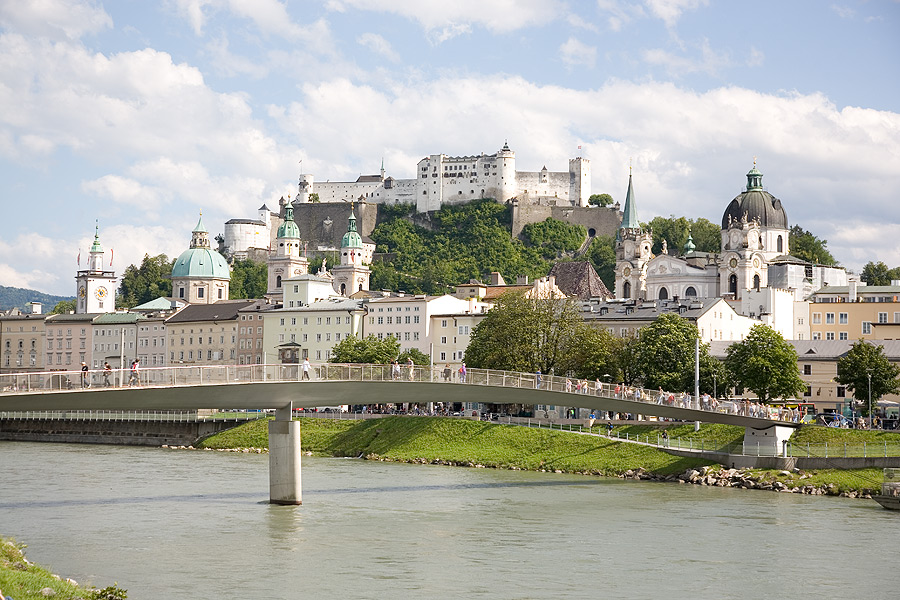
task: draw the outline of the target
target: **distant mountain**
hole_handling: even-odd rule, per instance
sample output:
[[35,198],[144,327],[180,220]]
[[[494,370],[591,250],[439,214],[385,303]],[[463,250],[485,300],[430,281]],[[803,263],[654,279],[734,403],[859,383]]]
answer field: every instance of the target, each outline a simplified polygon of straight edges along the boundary
[[0,286],[0,309],[7,309],[17,307],[25,310],[27,302],[41,302],[43,305],[43,312],[49,312],[59,301],[72,299],[75,297],[60,296],[52,295],[34,290],[12,287]]

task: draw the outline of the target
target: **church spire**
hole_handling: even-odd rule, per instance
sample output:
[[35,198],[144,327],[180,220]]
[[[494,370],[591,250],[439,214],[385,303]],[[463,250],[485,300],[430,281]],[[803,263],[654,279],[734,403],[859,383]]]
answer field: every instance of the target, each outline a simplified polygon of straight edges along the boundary
[[620,229],[640,229],[640,224],[638,220],[634,196],[632,180],[631,167],[629,167],[629,176],[627,193],[626,197],[622,223]]
[[95,221],[95,235],[94,240],[89,252],[90,254],[88,267],[90,271],[95,272],[103,271],[102,262],[104,251],[99,240],[99,222]]
[[197,224],[192,232],[192,238],[190,248],[204,248],[209,249],[210,245],[208,232],[202,222],[202,210]]

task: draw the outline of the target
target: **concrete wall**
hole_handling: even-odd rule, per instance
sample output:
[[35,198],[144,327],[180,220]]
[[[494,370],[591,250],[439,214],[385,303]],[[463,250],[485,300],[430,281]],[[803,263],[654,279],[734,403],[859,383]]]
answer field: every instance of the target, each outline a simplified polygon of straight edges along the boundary
[[[319,202],[321,203],[294,204],[294,219],[300,231],[301,243],[307,242],[307,252],[312,252],[321,246],[330,248],[339,249],[342,237],[347,231],[349,217],[351,210],[351,204],[342,202]],[[361,236],[370,236],[376,224],[378,213],[378,205],[370,203],[359,203],[352,207],[357,220],[357,229]]]
[[0,441],[27,441],[69,443],[86,443],[145,446],[180,445],[192,445],[202,438],[244,423],[244,421],[177,422],[96,420],[92,421],[56,419],[0,419]]
[[602,235],[609,236],[614,238],[622,218],[622,213],[612,208],[570,206],[566,200],[560,200],[561,206],[555,205],[552,199],[542,199],[537,202],[513,202],[512,233],[513,237],[518,237],[526,224],[541,222],[550,217],[564,222],[583,225],[589,230],[593,229],[596,235]]

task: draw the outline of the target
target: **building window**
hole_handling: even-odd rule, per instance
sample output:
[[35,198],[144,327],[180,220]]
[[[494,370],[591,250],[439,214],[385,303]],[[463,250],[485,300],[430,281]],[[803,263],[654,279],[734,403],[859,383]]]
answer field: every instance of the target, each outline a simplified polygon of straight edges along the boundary
[[879,312],[878,315],[878,323],[887,323],[888,321],[888,313],[886,312]]
[[200,286],[197,290],[198,294],[198,298],[204,298],[205,290],[205,288],[201,287]]
[[821,340],[821,332],[812,332],[812,340]]
[[846,396],[846,388],[842,386],[838,386],[836,393],[837,398],[845,398]]
[[806,375],[810,375],[811,373],[811,365],[807,364],[803,365],[803,374]]
[[833,313],[826,313],[826,324],[834,324],[835,322],[835,314]]
[[811,392],[811,386],[807,386],[806,390],[804,391],[804,395],[805,397],[809,397],[812,395]]
[[848,313],[839,313],[839,323],[842,324],[848,324]]
[[848,340],[848,332],[839,332],[839,340]]
[[179,287],[179,298],[184,298],[184,291],[185,293],[184,287]]
[[866,321],[862,321],[862,334],[865,335],[870,335],[871,333],[871,322]]
[[821,313],[813,313],[812,318],[812,324],[821,324]]
[[831,341],[832,341],[835,339],[834,332],[826,332],[826,340]]

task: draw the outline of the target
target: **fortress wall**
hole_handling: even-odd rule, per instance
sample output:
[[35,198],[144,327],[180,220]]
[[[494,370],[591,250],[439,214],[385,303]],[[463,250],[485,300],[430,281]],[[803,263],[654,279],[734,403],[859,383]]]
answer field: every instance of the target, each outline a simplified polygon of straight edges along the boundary
[[513,208],[512,223],[512,237],[518,237],[526,224],[541,222],[551,217],[555,219],[569,223],[582,225],[589,230],[593,229],[596,235],[602,235],[609,236],[614,238],[622,218],[622,213],[611,208],[589,207],[582,207],[566,205],[559,206],[542,203],[526,201],[517,203]]

